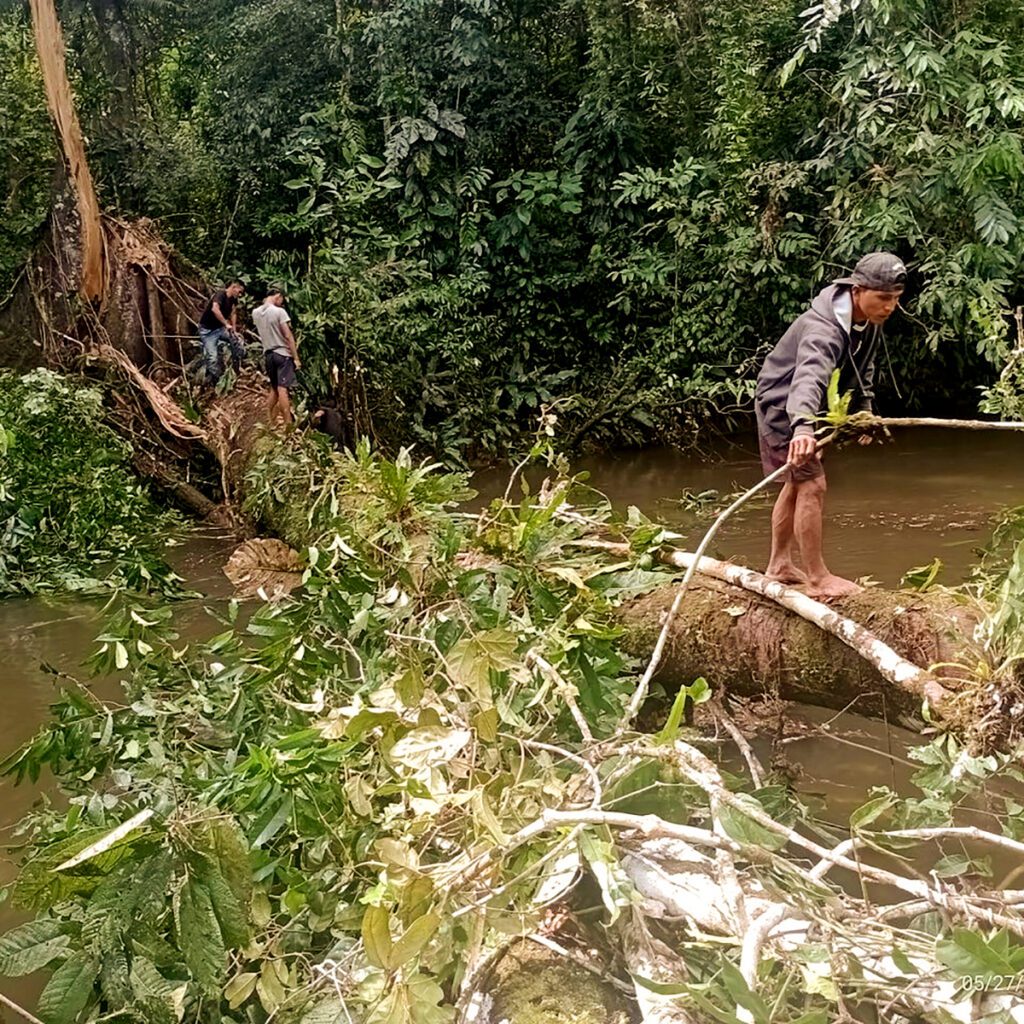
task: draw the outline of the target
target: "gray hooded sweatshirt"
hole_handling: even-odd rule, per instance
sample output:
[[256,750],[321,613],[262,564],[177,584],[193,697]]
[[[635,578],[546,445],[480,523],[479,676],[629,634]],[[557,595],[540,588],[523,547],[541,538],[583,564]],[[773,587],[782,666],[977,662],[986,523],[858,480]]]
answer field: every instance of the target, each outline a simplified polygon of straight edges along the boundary
[[759,432],[772,447],[786,446],[794,435],[814,433],[813,417],[827,411],[826,391],[834,368],[840,368],[840,394],[853,389],[854,397],[849,411],[872,411],[875,356],[881,339],[881,327],[868,323],[861,332],[851,331],[852,299],[848,284],[830,284],[819,293],[808,310],[795,320],[766,359],[757,379],[755,405]]

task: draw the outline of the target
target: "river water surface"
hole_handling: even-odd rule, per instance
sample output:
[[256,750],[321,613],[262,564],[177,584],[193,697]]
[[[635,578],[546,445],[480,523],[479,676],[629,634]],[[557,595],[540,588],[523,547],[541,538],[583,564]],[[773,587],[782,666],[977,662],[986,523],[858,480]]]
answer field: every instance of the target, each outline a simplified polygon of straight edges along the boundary
[[[962,581],[975,559],[975,549],[989,537],[992,517],[1003,508],[1024,503],[1024,438],[1010,434],[920,430],[900,432],[893,443],[830,452],[827,459],[829,486],[825,551],[833,571],[853,577],[868,575],[887,585],[896,585],[907,570],[940,557],[946,566],[941,581],[952,584]],[[45,719],[55,691],[55,676],[43,666],[74,674],[90,651],[100,624],[99,605],[85,601],[35,599],[0,601],[0,758],[27,740]],[[621,508],[635,504],[648,516],[696,537],[701,531],[679,500],[685,491],[729,493],[745,489],[761,476],[754,452],[737,445],[716,461],[704,462],[669,449],[584,459],[577,468],[591,473],[590,482]],[[836,741],[817,732],[789,747],[789,757],[803,769],[802,789],[819,791],[827,801],[830,817],[842,822],[871,786],[897,784],[908,776],[907,767],[883,755],[888,750],[898,756],[908,736],[874,723],[847,718],[843,728],[854,730],[852,743]],[[231,589],[219,571],[231,548],[226,538],[196,536],[171,558],[188,583],[215,601],[225,599]],[[716,545],[716,554],[759,568],[767,557],[768,500],[744,511],[723,528]],[[0,779],[0,847],[10,841],[11,827],[46,787],[45,778],[38,787],[16,787]],[[183,637],[197,637],[214,629],[205,619],[202,600],[182,603],[176,620]],[[35,1002],[40,980],[4,981],[2,991],[29,1007]],[[505,474],[481,473],[473,482],[485,499],[504,490]],[[0,933],[20,920],[8,905],[0,905]],[[93,687],[100,696],[117,694],[115,680],[98,680]],[[10,879],[14,868],[9,860],[0,860],[0,883]],[[808,724],[820,723],[832,714],[806,709]]]

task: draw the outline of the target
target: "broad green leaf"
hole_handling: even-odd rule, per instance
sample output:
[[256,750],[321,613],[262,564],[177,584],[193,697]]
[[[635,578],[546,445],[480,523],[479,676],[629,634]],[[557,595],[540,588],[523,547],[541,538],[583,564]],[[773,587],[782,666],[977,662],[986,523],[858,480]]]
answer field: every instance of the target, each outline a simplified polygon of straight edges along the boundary
[[602,899],[613,923],[619,916],[623,908],[631,904],[632,887],[617,858],[613,844],[603,839],[599,839],[589,831],[585,831],[580,835],[579,848],[601,890]]
[[62,932],[63,926],[61,922],[48,919],[42,919],[29,922],[4,934],[0,941],[0,976],[15,977],[29,974],[44,967],[68,948],[68,936]]
[[386,970],[391,969],[391,959],[393,946],[390,931],[390,918],[388,912],[383,907],[369,906],[364,914],[361,929],[361,934],[367,958],[371,964]]
[[258,977],[255,984],[255,990],[262,1005],[268,1014],[274,1014],[287,999],[287,991],[283,984],[276,965],[280,961],[264,960]]
[[[761,847],[773,851],[781,850],[787,843],[786,837],[764,827],[739,810],[727,805],[722,805],[720,817],[723,829],[729,837],[744,845]],[[735,794],[738,802],[763,813],[765,808],[753,797],[747,794]]]
[[250,902],[252,891],[252,868],[244,835],[233,819],[221,817],[210,822],[210,847],[205,851],[216,863],[217,869],[229,886],[237,901],[244,907]]
[[175,988],[174,984],[161,975],[152,961],[142,956],[135,956],[132,960],[130,971],[130,984],[136,999],[142,1002],[149,1000],[164,1001],[169,1007],[171,994]]
[[72,1024],[89,1001],[99,972],[99,966],[93,958],[83,953],[76,953],[55,971],[40,996],[37,1005],[37,1015],[47,1024]]
[[471,741],[473,735],[469,730],[448,728],[440,726],[425,726],[412,730],[393,745],[388,753],[389,759],[416,769],[448,763]]
[[479,738],[488,744],[496,741],[500,719],[496,707],[489,707],[473,716],[471,723]]
[[202,885],[209,893],[213,911],[217,920],[224,943],[228,948],[244,946],[249,942],[250,932],[247,910],[237,899],[232,889],[218,871],[210,869],[196,884]]
[[897,797],[890,792],[870,800],[861,806],[850,815],[850,827],[855,831],[865,827],[878,819],[895,804]]
[[54,871],[67,871],[110,850],[120,843],[129,835],[147,823],[154,813],[150,807],[139,812],[109,832],[96,842],[91,844],[85,849],[55,867]]
[[965,928],[954,928],[949,938],[940,940],[936,943],[936,959],[959,977],[969,976],[1012,975],[1018,972],[1016,967],[999,948],[996,939],[987,941],[977,933]]
[[458,641],[448,653],[446,662],[455,682],[469,690],[477,699],[490,704],[489,671],[502,671],[518,663],[515,654],[518,643],[516,636],[506,628],[497,628],[465,637]]
[[394,944],[389,957],[391,968],[395,969],[402,966],[415,957],[437,932],[441,919],[438,914],[431,912],[420,917],[409,926],[404,933]]
[[723,958],[721,962],[722,979],[727,990],[737,1005],[747,1010],[753,1017],[755,1024],[771,1024],[771,1014],[768,1007],[762,998],[751,990],[739,970],[732,962]]
[[234,976],[225,987],[224,996],[231,1010],[236,1009],[248,1000],[255,990],[258,976],[256,972],[243,972]]
[[895,965],[902,974],[909,977],[915,977],[919,972],[903,950],[898,947],[894,947],[891,954]]
[[227,951],[208,888],[189,877],[175,895],[174,907],[179,946],[187,966],[202,990],[210,994],[219,991]]

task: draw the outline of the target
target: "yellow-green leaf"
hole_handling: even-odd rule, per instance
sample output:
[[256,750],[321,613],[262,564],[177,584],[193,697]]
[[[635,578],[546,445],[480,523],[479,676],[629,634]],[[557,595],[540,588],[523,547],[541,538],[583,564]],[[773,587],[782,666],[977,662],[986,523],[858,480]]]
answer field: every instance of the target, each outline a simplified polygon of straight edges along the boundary
[[394,945],[390,957],[392,968],[398,968],[408,962],[420,952],[437,930],[440,920],[440,916],[432,912],[417,918]]
[[390,920],[388,912],[383,907],[369,906],[363,917],[361,934],[367,958],[371,964],[386,970],[390,970],[393,945],[390,933]]
[[255,972],[244,972],[237,975],[230,980],[224,990],[224,996],[228,1002],[230,1009],[235,1010],[249,999],[256,987],[258,976]]

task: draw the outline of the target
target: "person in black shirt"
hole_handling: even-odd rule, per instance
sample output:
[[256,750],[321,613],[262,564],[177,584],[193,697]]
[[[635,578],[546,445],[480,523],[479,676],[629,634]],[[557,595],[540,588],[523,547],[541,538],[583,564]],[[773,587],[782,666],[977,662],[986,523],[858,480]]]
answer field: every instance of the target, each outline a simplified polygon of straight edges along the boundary
[[245,290],[243,283],[234,279],[225,288],[215,293],[208,302],[199,320],[198,330],[208,384],[216,385],[222,376],[221,351],[226,346],[230,351],[233,365],[237,374],[245,354],[245,349],[237,330],[237,301]]

